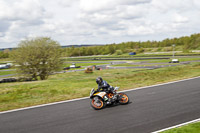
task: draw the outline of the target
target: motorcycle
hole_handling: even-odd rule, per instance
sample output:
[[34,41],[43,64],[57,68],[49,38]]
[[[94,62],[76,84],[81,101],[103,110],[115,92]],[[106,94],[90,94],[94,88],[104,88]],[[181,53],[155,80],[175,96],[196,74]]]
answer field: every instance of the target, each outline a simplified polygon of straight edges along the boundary
[[[111,93],[107,93],[104,91],[95,91],[95,89],[93,88],[90,93],[91,105],[95,110],[99,110],[103,108],[107,105],[118,104],[118,103],[124,105],[122,104],[127,104],[129,103],[129,99],[128,95],[127,95],[124,93],[117,93],[117,91],[119,88],[120,87],[115,87],[114,90],[115,94]],[[112,99],[111,102],[108,102],[109,99]]]

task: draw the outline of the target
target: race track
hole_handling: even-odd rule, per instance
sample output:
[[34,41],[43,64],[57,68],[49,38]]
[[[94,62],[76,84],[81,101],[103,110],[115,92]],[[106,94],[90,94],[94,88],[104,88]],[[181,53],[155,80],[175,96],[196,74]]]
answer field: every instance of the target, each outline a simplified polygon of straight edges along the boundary
[[88,99],[81,100],[58,104],[12,112],[6,113],[0,113],[0,133],[94,133],[147,133],[155,131],[172,126],[192,120],[200,118],[200,78],[195,78],[195,79],[157,86],[140,89],[133,91],[125,92],[129,96],[131,103],[127,105],[119,105],[105,108],[104,110],[97,111],[90,107],[90,100]]

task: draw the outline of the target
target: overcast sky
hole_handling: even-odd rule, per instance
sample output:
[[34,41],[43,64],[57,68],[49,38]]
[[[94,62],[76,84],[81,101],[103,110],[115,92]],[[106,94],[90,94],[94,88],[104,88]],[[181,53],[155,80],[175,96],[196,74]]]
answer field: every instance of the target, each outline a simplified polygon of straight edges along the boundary
[[171,38],[189,35],[196,33],[200,33],[200,0],[0,0],[0,48],[16,47],[21,40],[33,37],[50,37],[54,40],[58,41],[61,45],[82,44],[106,44],[133,41],[162,40],[166,38]]

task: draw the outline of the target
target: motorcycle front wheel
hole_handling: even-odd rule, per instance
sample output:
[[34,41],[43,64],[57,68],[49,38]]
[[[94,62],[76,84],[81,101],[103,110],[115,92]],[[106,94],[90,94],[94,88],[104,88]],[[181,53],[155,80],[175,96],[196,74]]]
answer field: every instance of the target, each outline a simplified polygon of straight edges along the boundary
[[119,99],[119,103],[122,104],[128,104],[129,103],[129,99],[128,95],[127,95],[123,93],[119,93],[119,95],[118,93],[119,97],[122,97]]
[[91,106],[96,110],[98,110],[102,109],[105,105],[105,104],[102,99],[98,98],[99,97],[96,97],[92,98],[91,102]]

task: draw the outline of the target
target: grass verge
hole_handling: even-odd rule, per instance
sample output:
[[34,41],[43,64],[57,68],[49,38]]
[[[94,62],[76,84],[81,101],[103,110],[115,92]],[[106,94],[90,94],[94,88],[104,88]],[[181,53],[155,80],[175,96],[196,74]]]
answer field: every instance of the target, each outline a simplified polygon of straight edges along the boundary
[[139,87],[152,85],[177,80],[199,76],[200,76],[200,63],[194,63],[192,64],[173,67],[163,68],[151,70],[120,69],[96,71],[90,74],[82,72],[75,72],[51,75],[48,80],[42,81],[26,82],[22,82],[8,83],[0,84],[0,111],[4,111],[8,110],[36,105],[65,100],[89,96],[91,88],[96,88],[97,86],[95,81],[96,77],[101,76],[105,80],[112,86],[119,86],[121,90],[130,89]]
[[16,74],[16,71],[14,70],[9,70],[3,69],[1,70],[0,71],[0,76],[4,75],[15,74]]
[[200,133],[200,122],[195,123],[191,124],[181,127],[172,129],[162,132],[160,133]]

